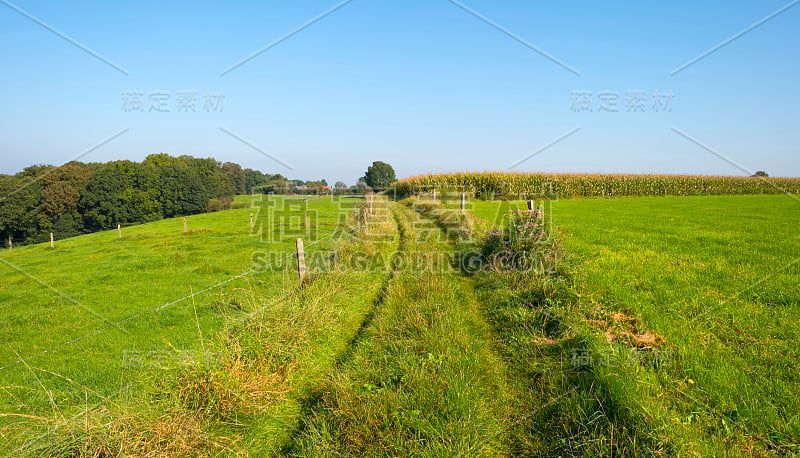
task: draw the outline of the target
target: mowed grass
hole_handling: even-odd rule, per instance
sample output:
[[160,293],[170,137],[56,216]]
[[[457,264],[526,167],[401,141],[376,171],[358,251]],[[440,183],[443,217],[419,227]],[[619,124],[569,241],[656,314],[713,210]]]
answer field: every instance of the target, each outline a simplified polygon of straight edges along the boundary
[[[56,241],[55,249],[46,244],[21,247],[0,253],[0,331],[3,335],[0,360],[0,382],[0,413],[16,415],[47,416],[57,410],[60,414],[135,390],[142,375],[162,377],[184,360],[210,359],[207,343],[229,323],[291,292],[298,285],[293,258],[273,268],[234,278],[253,269],[253,253],[264,253],[257,259],[276,259],[295,252],[294,237],[304,237],[308,253],[328,251],[337,244],[335,236],[310,244],[337,230],[359,199],[311,199],[304,210],[301,197],[240,196],[237,201],[251,202],[254,207],[186,217],[188,232],[184,233],[182,217],[123,229],[123,238],[118,240],[116,230]],[[179,302],[173,302],[228,280],[225,284]],[[250,229],[250,213],[255,216],[255,230]],[[4,423],[18,420],[16,416],[2,417]],[[308,216],[308,225],[303,228],[300,215]]]
[[[644,420],[652,437],[671,445],[667,448],[690,454],[724,454],[797,453],[800,436],[800,352],[796,344],[800,330],[800,203],[791,196],[707,196],[699,197],[635,198],[546,201],[540,203],[564,235],[565,249],[579,256],[582,265],[576,273],[583,283],[574,290],[577,305],[566,308],[557,316],[594,351],[593,376],[609,391],[618,408]],[[634,327],[639,335],[650,331],[665,340],[656,346],[671,357],[657,370],[646,370],[638,365],[624,364],[631,343],[619,334]],[[511,208],[524,209],[524,202],[493,202],[471,201],[473,214],[489,225],[502,224],[503,215]],[[605,362],[598,364],[598,351],[606,352]],[[576,348],[565,348],[567,362]]]

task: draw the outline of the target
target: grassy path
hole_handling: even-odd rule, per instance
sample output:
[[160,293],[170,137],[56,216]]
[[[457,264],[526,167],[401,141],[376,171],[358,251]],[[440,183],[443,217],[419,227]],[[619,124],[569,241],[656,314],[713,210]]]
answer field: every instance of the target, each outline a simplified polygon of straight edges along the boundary
[[317,396],[299,433],[285,451],[298,456],[383,456],[387,455],[464,456],[486,456],[501,455],[507,394],[504,378],[505,366],[492,350],[489,327],[482,316],[471,281],[452,269],[453,245],[439,237],[441,232],[421,230],[432,224],[408,209],[391,203],[403,240],[403,260],[414,259],[413,264],[397,260],[393,277],[371,323],[365,327],[351,354],[329,378]]
[[515,276],[493,272],[469,277],[455,267],[461,249],[465,248],[446,236],[458,234],[458,230],[443,231],[438,225],[456,230],[456,219],[450,214],[436,214],[436,207],[416,206],[421,215],[396,203],[393,209],[402,235],[403,259],[415,259],[396,268],[374,317],[342,363],[312,400],[304,421],[283,453],[298,456],[515,456],[640,455],[668,454],[669,449],[643,420],[617,404],[608,385],[593,372],[570,366],[570,353],[575,348],[589,346],[581,332],[553,315],[571,301],[563,281],[533,275]]

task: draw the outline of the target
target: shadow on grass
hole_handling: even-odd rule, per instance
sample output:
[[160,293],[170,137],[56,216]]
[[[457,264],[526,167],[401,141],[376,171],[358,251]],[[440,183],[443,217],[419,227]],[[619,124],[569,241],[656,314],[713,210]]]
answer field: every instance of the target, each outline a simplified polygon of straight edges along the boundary
[[[334,373],[351,360],[360,343],[367,337],[367,332],[376,318],[387,298],[391,283],[397,273],[392,270],[378,291],[369,310],[362,321],[359,327],[342,352],[335,358],[331,373]],[[301,409],[301,417],[291,431],[285,444],[281,447],[280,454],[284,456],[294,456],[300,451],[300,440],[307,432],[308,420],[313,413],[319,409],[325,393],[325,387],[319,387],[312,392],[304,399],[300,401]],[[408,234],[404,225],[399,219],[395,212],[393,216],[397,225],[400,236],[398,251],[405,251],[408,241]]]

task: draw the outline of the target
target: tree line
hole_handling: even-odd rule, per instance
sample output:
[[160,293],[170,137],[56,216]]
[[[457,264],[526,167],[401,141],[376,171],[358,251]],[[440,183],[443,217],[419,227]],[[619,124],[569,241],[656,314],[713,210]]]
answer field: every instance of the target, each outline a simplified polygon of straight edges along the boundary
[[331,189],[325,179],[306,181],[286,178],[279,174],[267,174],[229,162],[222,163],[212,158],[197,158],[187,155],[176,157],[162,153],[150,155],[142,162],[121,160],[104,163],[85,163],[73,161],[60,166],[33,165],[14,175],[0,175],[0,236],[4,239],[12,238],[16,244],[48,242],[51,231],[60,239],[97,231],[113,229],[117,226],[150,222],[162,219],[232,208],[232,196],[254,193],[275,194],[362,194],[369,191],[386,189],[396,178],[391,165],[378,161],[373,163],[355,186],[348,186],[340,180]]
[[[270,188],[291,190],[299,180],[289,180],[277,174],[273,175],[250,169],[244,169],[238,164],[230,162],[221,163],[212,158],[197,158],[189,156],[174,157],[167,154],[153,154],[141,162],[124,160],[101,163],[70,162],[61,166],[33,165],[14,175],[0,175],[0,235],[5,239],[10,237],[20,244],[45,242],[52,232],[63,238],[91,232],[116,228],[117,224],[126,225],[229,208],[233,196]],[[322,181],[311,183],[321,186]]]

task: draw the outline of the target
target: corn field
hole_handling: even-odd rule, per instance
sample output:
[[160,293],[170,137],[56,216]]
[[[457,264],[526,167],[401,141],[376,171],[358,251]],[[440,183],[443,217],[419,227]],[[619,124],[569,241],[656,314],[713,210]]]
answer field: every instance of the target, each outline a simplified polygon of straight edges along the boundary
[[687,175],[582,174],[518,173],[494,172],[460,172],[456,173],[419,175],[396,181],[393,186],[398,198],[423,193],[430,193],[435,189],[438,194],[444,196],[450,193],[465,192],[482,199],[511,198],[530,196],[595,197],[634,196],[664,196],[766,194],[800,193],[800,178],[777,178]]

